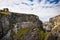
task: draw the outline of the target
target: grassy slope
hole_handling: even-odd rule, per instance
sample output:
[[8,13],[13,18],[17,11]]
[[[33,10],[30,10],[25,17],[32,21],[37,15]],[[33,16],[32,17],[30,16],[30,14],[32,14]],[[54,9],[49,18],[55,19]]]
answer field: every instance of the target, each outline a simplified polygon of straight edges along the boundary
[[[35,27],[33,26],[32,26],[28,28],[22,28],[18,31],[17,36],[18,36],[18,40],[20,40],[20,39],[24,34],[26,36],[30,30],[31,30]],[[48,33],[44,33],[42,30],[38,30],[36,34],[38,35],[36,36],[40,36],[40,39],[38,40],[43,40],[47,37]]]
[[17,34],[18,38],[18,40],[20,40],[20,37],[21,39],[24,34],[26,36],[30,30],[31,30],[36,27],[32,26],[31,27],[23,28],[20,29]]

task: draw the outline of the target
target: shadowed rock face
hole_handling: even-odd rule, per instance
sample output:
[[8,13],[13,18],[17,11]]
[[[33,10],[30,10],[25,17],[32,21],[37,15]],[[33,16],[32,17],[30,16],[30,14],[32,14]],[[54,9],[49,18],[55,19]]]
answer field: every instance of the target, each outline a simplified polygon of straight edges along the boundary
[[9,29],[9,21],[8,16],[0,14],[0,38],[1,40],[3,36],[5,36]]
[[[19,13],[9,12],[11,14],[7,15],[3,14],[5,13],[2,14],[1,12],[0,17],[0,39],[3,40],[21,40],[19,39],[24,40],[34,40],[40,39],[40,37],[37,33],[38,30],[43,30],[42,25],[42,21],[39,20],[38,16],[31,14],[23,14]],[[20,31],[20,30],[21,30],[22,31]],[[21,32],[21,35],[20,33]],[[37,37],[37,35],[38,35],[38,36]],[[36,38],[37,39],[35,39],[35,38]]]
[[0,39],[1,39],[3,35],[2,36],[3,30],[3,26],[1,20],[0,22]]
[[10,23],[15,24],[21,24],[19,25],[23,27],[24,26],[29,26],[30,23],[30,26],[33,25],[37,27],[41,27],[41,28],[43,27],[39,24],[42,24],[42,21],[40,21],[38,16],[31,14],[23,14],[11,13],[11,17],[10,21],[13,21]]
[[[12,13],[11,16],[11,20],[10,18],[11,25],[13,28],[12,27],[11,36],[12,40],[35,40],[40,39],[40,38],[39,34],[37,37],[37,32],[39,29],[43,30],[42,26],[42,22],[39,20],[38,16],[31,14],[22,14]],[[14,35],[12,35],[12,34],[16,34]],[[21,31],[20,32],[20,30],[21,30]],[[13,32],[14,32],[15,33],[13,33]],[[20,33],[21,33],[21,34],[20,35]]]

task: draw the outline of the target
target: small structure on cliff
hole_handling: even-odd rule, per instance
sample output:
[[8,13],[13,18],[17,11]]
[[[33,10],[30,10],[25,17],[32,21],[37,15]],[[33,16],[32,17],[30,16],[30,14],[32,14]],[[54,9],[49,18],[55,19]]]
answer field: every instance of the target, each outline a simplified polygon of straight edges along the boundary
[[4,10],[0,10],[0,12],[8,12],[10,10],[7,8],[2,9]]
[[8,15],[9,13],[9,9],[7,8],[2,9],[4,10],[0,10],[0,14],[3,14]]

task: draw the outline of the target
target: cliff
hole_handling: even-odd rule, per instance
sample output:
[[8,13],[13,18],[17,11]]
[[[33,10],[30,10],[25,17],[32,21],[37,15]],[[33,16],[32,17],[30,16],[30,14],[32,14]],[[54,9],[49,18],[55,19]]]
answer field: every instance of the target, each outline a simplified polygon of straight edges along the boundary
[[49,23],[53,24],[51,25],[53,26],[49,25],[52,27],[51,30],[48,35],[46,39],[44,40],[60,40],[60,15],[58,15],[49,19]]
[[35,15],[31,14],[25,14],[12,12],[8,11],[7,7],[6,9],[2,10],[0,10],[0,39],[3,40],[44,40],[45,36],[45,33],[43,31],[43,25],[41,20],[39,20],[39,17]]

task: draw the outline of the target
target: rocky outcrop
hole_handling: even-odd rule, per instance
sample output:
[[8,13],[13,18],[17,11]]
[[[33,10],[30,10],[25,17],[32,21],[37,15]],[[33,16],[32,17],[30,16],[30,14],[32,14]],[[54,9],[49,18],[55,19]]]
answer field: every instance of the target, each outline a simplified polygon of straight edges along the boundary
[[47,39],[48,40],[60,40],[60,25],[56,25],[56,26],[50,33]]
[[0,14],[0,39],[7,34],[8,30],[10,29],[9,24],[9,19],[7,15],[4,15]]
[[[17,13],[13,13],[11,14],[11,20],[10,21],[12,21],[11,24],[13,28],[12,28],[11,37],[12,37],[12,40],[36,40],[41,37],[36,36],[37,31],[40,29],[40,30],[43,30],[43,28],[42,28],[42,22],[39,20],[38,16],[32,14],[17,14]],[[35,36],[39,38],[35,39]],[[15,34],[15,35],[12,35],[12,34]],[[20,32],[21,32],[21,35]],[[25,29],[25,31],[24,30]],[[24,32],[22,33],[22,32]],[[21,31],[20,31],[21,30]],[[25,32],[26,31],[26,32]],[[13,32],[14,32],[14,33]],[[18,34],[19,34],[19,35]],[[17,38],[18,37],[18,38]]]
[[6,11],[1,11],[0,14],[0,39],[3,40],[40,40],[40,33],[37,32],[39,31],[40,32],[42,29],[43,31],[42,22],[43,21],[39,20],[39,17],[35,15],[31,14],[24,14],[20,13],[8,12],[10,11],[7,12],[8,9],[3,9]]
[[57,15],[57,16],[50,18],[50,23],[53,25],[52,28],[51,32],[49,33],[47,39],[45,40],[60,40],[60,15]]

